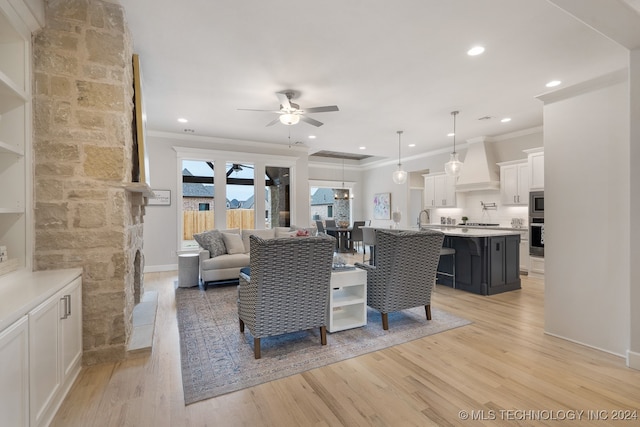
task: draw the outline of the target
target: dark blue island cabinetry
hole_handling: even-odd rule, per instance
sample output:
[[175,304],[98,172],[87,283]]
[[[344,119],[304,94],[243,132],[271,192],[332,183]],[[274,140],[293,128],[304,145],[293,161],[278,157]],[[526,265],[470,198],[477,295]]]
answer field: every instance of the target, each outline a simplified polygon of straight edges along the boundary
[[[456,288],[483,295],[490,295],[522,288],[519,272],[519,253],[520,233],[510,233],[505,235],[479,236],[470,236],[446,235],[444,241],[443,246],[456,249],[455,264]],[[441,257],[439,271],[452,272],[452,257]],[[453,278],[446,276],[441,276],[437,282],[449,286],[453,286]]]

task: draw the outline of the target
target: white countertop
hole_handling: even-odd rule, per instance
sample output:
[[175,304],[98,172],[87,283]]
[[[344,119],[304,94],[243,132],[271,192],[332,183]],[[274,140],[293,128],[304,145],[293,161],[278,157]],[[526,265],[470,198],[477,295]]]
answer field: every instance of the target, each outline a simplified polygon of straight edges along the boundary
[[526,231],[527,230],[513,229],[509,229],[497,227],[469,227],[447,226],[429,226],[429,229],[440,231],[448,236],[465,237],[492,237],[514,235],[520,235],[522,231]]
[[24,269],[13,272],[0,277],[0,331],[14,322],[53,295],[76,278],[82,275],[82,268],[72,268],[59,270],[45,270],[34,272],[28,271]]
[[[428,228],[433,230],[442,231],[446,236],[467,237],[492,237],[514,235],[519,235],[523,232],[527,231],[526,229],[522,229],[494,227],[473,227],[449,226],[429,225]],[[418,231],[418,228],[394,229],[388,229],[380,227],[368,227],[380,230],[388,230],[392,231],[396,230],[409,231]]]

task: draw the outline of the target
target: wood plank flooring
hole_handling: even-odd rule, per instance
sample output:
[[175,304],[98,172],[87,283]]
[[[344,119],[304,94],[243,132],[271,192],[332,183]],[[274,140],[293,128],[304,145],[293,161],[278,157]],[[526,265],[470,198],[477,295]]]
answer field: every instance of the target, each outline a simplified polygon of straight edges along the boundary
[[614,420],[618,410],[640,411],[640,372],[627,368],[622,358],[543,334],[543,281],[523,277],[523,289],[492,296],[480,296],[441,286],[436,287],[432,304],[473,321],[470,325],[188,406],[184,406],[181,378],[179,344],[175,311],[174,288],[177,272],[145,274],[145,289],[158,291],[159,297],[156,331],[152,354],[146,357],[84,368],[54,420],[52,426],[279,426],[449,426],[466,425],[509,426],[522,425],[565,426],[640,425],[639,420]]

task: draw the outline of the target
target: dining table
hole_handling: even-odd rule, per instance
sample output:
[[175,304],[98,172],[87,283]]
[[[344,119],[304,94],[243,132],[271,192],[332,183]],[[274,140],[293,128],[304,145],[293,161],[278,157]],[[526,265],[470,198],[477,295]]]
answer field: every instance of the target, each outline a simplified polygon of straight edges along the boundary
[[352,251],[352,247],[351,243],[350,234],[353,228],[351,226],[345,227],[336,226],[334,227],[325,227],[325,231],[329,234],[335,234],[337,240],[337,244],[336,248],[338,252],[344,253]]

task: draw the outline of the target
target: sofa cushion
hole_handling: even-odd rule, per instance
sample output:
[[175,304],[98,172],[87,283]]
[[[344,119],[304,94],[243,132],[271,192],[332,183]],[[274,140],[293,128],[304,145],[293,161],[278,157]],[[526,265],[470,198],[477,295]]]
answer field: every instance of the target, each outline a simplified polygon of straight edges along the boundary
[[254,235],[263,239],[271,239],[275,238],[275,229],[245,229],[241,231],[242,239],[244,246],[245,253],[250,253],[250,241],[249,236]]
[[204,249],[209,251],[211,257],[216,257],[227,253],[227,251],[222,235],[219,230],[209,230],[202,233],[194,234],[193,236],[197,243]]
[[226,249],[228,254],[232,254],[245,253],[244,245],[241,237],[239,234],[227,233],[221,233],[223,238]]
[[250,259],[248,254],[224,254],[214,258],[210,258],[202,262],[201,268],[204,270],[222,269],[231,268],[239,268],[247,266],[250,264]]

